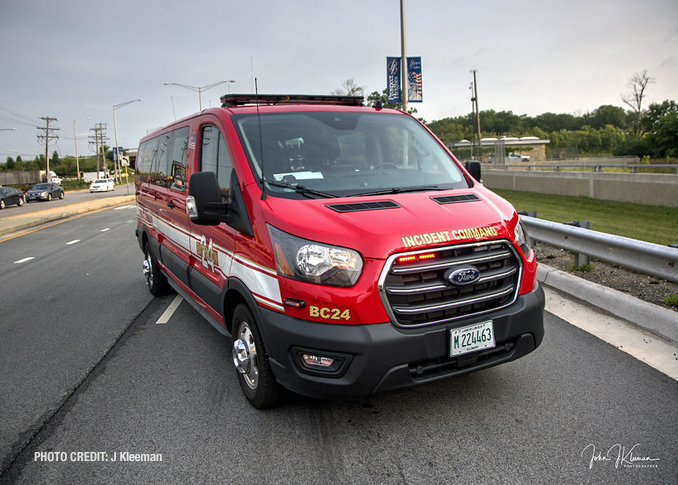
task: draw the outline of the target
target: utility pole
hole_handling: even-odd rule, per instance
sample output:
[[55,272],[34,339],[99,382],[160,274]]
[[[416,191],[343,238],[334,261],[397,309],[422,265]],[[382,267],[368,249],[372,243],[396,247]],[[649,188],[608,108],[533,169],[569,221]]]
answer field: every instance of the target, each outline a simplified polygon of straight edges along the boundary
[[44,141],[45,143],[46,174],[46,181],[51,182],[50,168],[49,163],[49,140],[58,140],[58,135],[54,134],[50,134],[50,131],[54,132],[59,130],[59,128],[50,127],[50,121],[59,121],[55,118],[47,117],[41,117],[40,119],[46,122],[46,127],[37,127],[38,130],[41,130],[45,133],[41,134],[38,134],[37,137],[39,141]]
[[475,111],[477,119],[477,127],[478,139],[479,155],[481,155],[481,133],[480,116],[478,104],[477,83],[476,75],[477,71],[475,69],[471,71],[473,74],[473,84],[474,94],[472,100],[475,104]]
[[[99,123],[93,128],[89,130],[95,133],[88,138],[94,139],[95,151],[97,154],[97,178],[100,178],[99,148],[101,145],[102,161],[104,173],[106,169],[105,152],[104,142],[108,139],[105,135],[106,123]],[[92,141],[90,141],[90,145],[92,145]]]

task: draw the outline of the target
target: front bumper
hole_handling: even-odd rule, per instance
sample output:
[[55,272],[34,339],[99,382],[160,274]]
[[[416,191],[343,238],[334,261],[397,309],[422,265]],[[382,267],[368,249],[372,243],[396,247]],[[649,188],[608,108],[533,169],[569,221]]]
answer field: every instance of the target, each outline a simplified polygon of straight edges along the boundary
[[[475,371],[517,359],[535,350],[541,343],[544,333],[543,323],[544,293],[538,283],[532,292],[520,296],[512,306],[494,312],[444,325],[406,329],[394,327],[391,323],[364,325],[331,325],[299,320],[260,308],[263,320],[261,328],[272,369],[279,383],[290,390],[307,396],[321,398],[361,398],[374,393],[407,388]],[[449,357],[449,330],[488,320],[494,321],[496,347],[456,357]],[[343,365],[326,375],[304,368],[299,359],[299,352],[313,352],[343,359]]]

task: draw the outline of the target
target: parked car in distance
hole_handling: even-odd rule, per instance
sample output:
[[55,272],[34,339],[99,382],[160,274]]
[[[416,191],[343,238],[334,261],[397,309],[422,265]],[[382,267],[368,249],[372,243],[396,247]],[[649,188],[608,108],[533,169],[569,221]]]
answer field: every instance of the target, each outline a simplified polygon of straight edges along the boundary
[[16,204],[18,206],[22,206],[24,202],[24,197],[23,192],[12,187],[0,187],[0,209],[4,209],[8,205]]
[[49,183],[40,183],[33,186],[25,195],[25,201],[28,202],[38,200],[45,200],[50,201],[54,198],[64,199],[64,189],[56,183],[51,182]]
[[98,179],[91,183],[90,184],[89,189],[90,193],[97,192],[102,192],[113,191],[115,187],[115,182],[111,179]]

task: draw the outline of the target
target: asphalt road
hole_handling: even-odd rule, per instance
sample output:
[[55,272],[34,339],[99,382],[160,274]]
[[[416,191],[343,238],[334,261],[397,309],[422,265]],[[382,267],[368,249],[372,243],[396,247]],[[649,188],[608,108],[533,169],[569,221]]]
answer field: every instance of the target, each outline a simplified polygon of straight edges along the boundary
[[[399,393],[375,396],[361,402],[329,402],[288,395],[280,407],[264,412],[252,409],[240,393],[226,340],[183,301],[166,323],[157,323],[177,296],[152,299],[141,276],[141,252],[134,237],[135,215],[133,205],[86,215],[0,243],[0,301],[4,302],[0,322],[0,483],[190,482],[283,483],[678,483],[678,382],[552,314],[546,313],[546,337],[540,349],[521,360],[477,373]],[[128,461],[138,457],[163,461],[144,462]]]
[[134,184],[128,184],[126,185],[117,185],[114,191],[90,193],[88,190],[70,191],[65,192],[65,199],[55,199],[51,201],[34,201],[29,203],[25,203],[20,207],[15,205],[9,206],[0,212],[0,218],[31,213],[46,209],[61,207],[72,204],[86,201],[109,197],[124,195],[134,195]]

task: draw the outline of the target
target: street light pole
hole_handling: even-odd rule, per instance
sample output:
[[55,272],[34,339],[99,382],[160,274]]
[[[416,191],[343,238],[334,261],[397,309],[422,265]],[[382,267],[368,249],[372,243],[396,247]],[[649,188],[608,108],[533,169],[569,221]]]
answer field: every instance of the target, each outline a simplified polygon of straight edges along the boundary
[[403,110],[406,114],[408,110],[408,105],[407,105],[409,93],[409,86],[407,72],[407,63],[405,43],[405,31],[404,8],[404,0],[400,0],[400,10],[401,32],[401,59],[402,81],[402,102]]
[[115,161],[115,165],[116,181],[121,182],[120,172],[119,171],[120,158],[118,136],[117,126],[116,111],[117,109],[138,101],[142,101],[142,99],[140,98],[129,101],[115,105],[113,105],[114,124],[115,142],[115,155],[116,153]]
[[205,86],[193,86],[177,83],[165,82],[164,85],[173,85],[189,89],[193,91],[197,91],[199,95],[199,107],[202,112],[202,101],[201,97],[202,91],[204,91],[225,83],[235,83],[235,80],[226,80],[218,82]]
[[76,164],[77,178],[79,182],[80,180],[79,158],[78,156],[77,137],[77,129],[76,125],[77,121],[88,120],[92,119],[90,118],[92,117],[85,117],[87,118],[74,119],[74,128],[75,148]]

